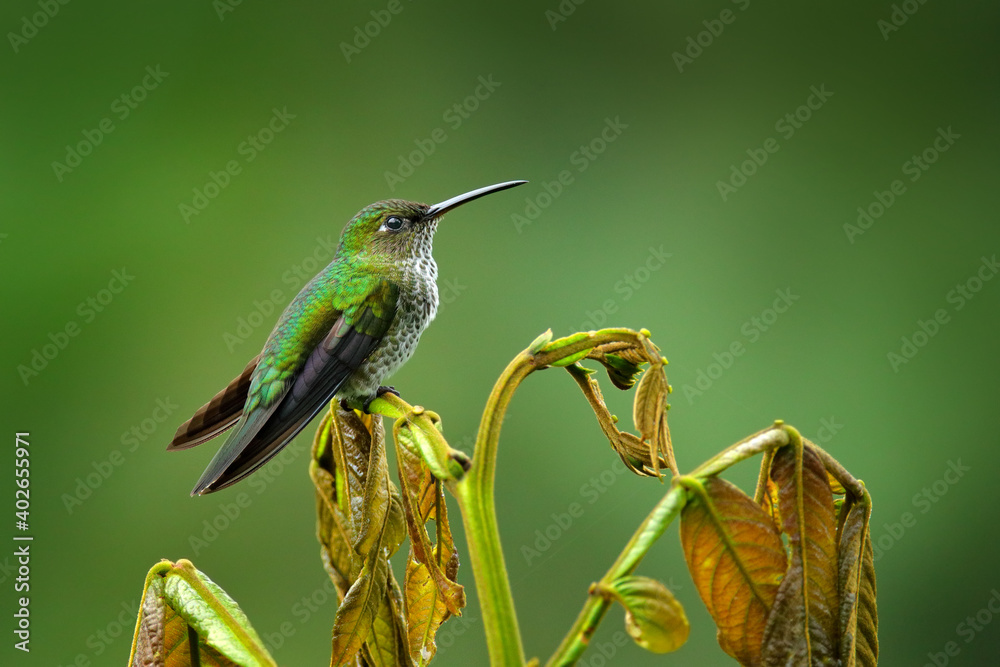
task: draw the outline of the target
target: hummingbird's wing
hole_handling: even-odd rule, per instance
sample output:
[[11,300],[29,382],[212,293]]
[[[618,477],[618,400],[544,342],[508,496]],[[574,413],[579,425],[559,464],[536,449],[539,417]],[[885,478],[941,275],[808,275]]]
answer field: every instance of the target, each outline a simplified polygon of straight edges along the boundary
[[192,495],[214,492],[237,482],[263,465],[294,438],[329,402],[349,377],[377,347],[389,329],[395,316],[399,287],[388,281],[380,281],[362,299],[349,304],[334,304],[343,306],[326,336],[291,373],[274,372],[278,366],[267,368],[264,359],[259,362],[239,427],[230,437],[213,459],[192,492]]
[[256,368],[261,355],[252,359],[240,375],[229,383],[226,388],[217,393],[210,401],[196,411],[192,417],[178,428],[173,439],[167,447],[168,451],[190,448],[206,442],[233,426],[241,417],[250,387],[252,375]]

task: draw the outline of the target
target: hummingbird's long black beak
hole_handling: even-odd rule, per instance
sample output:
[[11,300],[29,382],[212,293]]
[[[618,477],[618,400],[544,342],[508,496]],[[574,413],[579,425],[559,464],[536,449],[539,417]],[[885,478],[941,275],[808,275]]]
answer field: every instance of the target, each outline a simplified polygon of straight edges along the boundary
[[425,220],[429,220],[439,217],[445,213],[463,204],[474,200],[489,194],[497,192],[518,186],[529,182],[525,180],[514,180],[483,187],[451,198],[439,203],[432,205],[428,210],[424,217]]

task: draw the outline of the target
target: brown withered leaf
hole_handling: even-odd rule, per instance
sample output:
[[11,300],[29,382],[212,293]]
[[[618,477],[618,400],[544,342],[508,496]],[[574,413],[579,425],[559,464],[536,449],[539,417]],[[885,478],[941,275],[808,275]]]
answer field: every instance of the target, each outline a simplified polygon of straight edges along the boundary
[[[459,614],[466,603],[464,589],[457,581],[458,555],[452,537],[442,485],[433,475],[423,459],[407,424],[397,424],[394,432],[403,503],[411,548],[404,581],[405,609],[408,626],[410,654],[417,664],[426,664],[436,652],[435,635],[441,624],[452,614]],[[426,527],[433,520],[436,531],[436,540],[432,543]]]
[[840,658],[843,667],[875,667],[878,655],[876,594],[874,563],[868,521],[870,512],[863,504],[854,503],[849,507],[840,535],[838,552],[839,556],[839,584],[840,606],[839,614]]
[[862,667],[874,667],[877,663],[879,650],[878,643],[877,589],[872,542],[869,534],[865,542],[865,548],[862,565],[861,587],[858,596],[859,609],[855,650],[856,664]]
[[[648,458],[652,465],[654,475],[659,476],[659,464],[662,455],[667,461],[674,461],[669,429],[666,417],[669,388],[666,376],[661,363],[652,363],[642,375],[637,385],[633,406],[633,419],[642,440],[648,443],[649,451]],[[672,470],[672,474],[678,474],[677,470]]]
[[321,424],[314,443],[311,473],[317,492],[318,533],[324,566],[337,586],[341,601],[334,623],[332,642],[332,665],[355,665],[362,650],[365,663],[382,667],[409,663],[405,654],[400,660],[399,647],[405,634],[402,617],[392,611],[392,579],[388,561],[405,536],[405,524],[399,491],[389,478],[385,455],[384,431],[380,417],[333,408]]
[[660,453],[655,464],[650,457],[650,446],[633,433],[625,431],[617,431],[615,449],[626,466],[635,473],[641,476],[657,476],[657,471],[662,467],[669,467],[668,461]]
[[353,539],[348,529],[349,519],[341,515],[337,506],[329,499],[335,495],[334,476],[314,463],[311,467],[310,473],[317,491],[317,537],[321,546],[321,556],[324,566],[340,593],[341,599],[359,573],[363,562],[357,555],[352,546]]
[[343,599],[362,567],[362,561],[357,555],[352,546],[354,539],[349,512],[345,512],[346,498],[342,488],[345,482],[341,469],[335,465],[334,447],[343,448],[340,444],[334,442],[334,435],[340,432],[332,430],[332,415],[328,412],[324,417],[317,432],[313,445],[310,475],[316,489],[317,505],[317,536],[321,546],[321,556],[324,567],[337,587],[339,598]]
[[385,515],[389,509],[390,485],[386,483],[388,479],[388,469],[385,454],[385,435],[381,416],[361,415],[354,411],[338,410],[334,415],[332,426],[335,436],[335,443],[339,440],[342,444],[345,463],[346,493],[354,536],[352,545],[357,553],[363,558],[381,537],[380,532],[386,524]]
[[[396,429],[397,456],[400,480],[403,490],[403,504],[414,559],[427,566],[430,575],[445,597],[445,602],[451,612],[457,614],[465,604],[464,588],[456,583],[458,563],[458,557],[451,532],[443,486],[433,475],[420,456],[419,450],[412,446],[408,428],[403,426]],[[425,526],[433,520],[436,530],[435,543],[431,542]]]
[[595,414],[602,431],[614,450],[629,469],[636,474],[643,476],[658,476],[659,467],[669,467],[668,461],[659,452],[655,464],[651,458],[651,446],[632,433],[620,431],[615,424],[615,420],[608,409],[597,381],[589,375],[593,372],[578,366],[566,367],[583,392]]
[[[763,662],[764,666],[805,665],[834,665],[838,658],[838,626],[837,551],[835,541],[835,520],[832,494],[826,471],[818,455],[807,444],[798,450],[790,444],[778,450],[772,463],[770,476],[778,486],[779,501],[784,533],[788,535],[792,561],[779,589],[764,632]],[[796,451],[802,452],[800,460]]]
[[641,365],[649,362],[649,352],[642,347],[630,342],[619,342],[606,344],[595,347],[593,351],[605,354],[613,354],[634,365]]
[[616,579],[607,587],[598,586],[598,590],[616,599],[626,610],[625,624],[627,632],[638,645],[652,653],[666,653],[675,651],[687,641],[690,631],[690,627],[683,608],[666,586],[657,580],[639,576],[626,576]]
[[387,473],[382,476],[384,491],[376,497],[389,499],[386,511],[382,513],[383,525],[374,528],[377,538],[365,556],[363,566],[357,578],[352,584],[339,607],[334,621],[331,664],[335,666],[346,664],[354,659],[369,636],[379,611],[380,606],[388,591],[390,570],[388,558],[397,550],[405,534],[402,507],[397,493],[393,493]]
[[337,500],[344,513],[351,517],[352,526],[360,522],[360,516],[367,476],[367,469],[372,437],[377,424],[381,425],[381,419],[373,419],[371,415],[363,417],[352,410],[343,410],[338,406],[331,408],[331,435],[333,443],[333,456],[336,468],[343,480],[338,490]]
[[779,533],[769,515],[738,488],[723,479],[712,477],[702,482],[685,483],[690,497],[681,514],[680,533],[686,562],[701,597],[718,627],[718,641],[723,650],[745,666],[760,666],[761,644],[765,625],[787,565],[786,553]]

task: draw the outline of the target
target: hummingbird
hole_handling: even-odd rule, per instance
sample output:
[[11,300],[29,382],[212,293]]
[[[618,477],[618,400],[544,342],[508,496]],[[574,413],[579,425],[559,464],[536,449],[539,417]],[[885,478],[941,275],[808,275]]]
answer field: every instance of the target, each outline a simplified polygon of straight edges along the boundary
[[367,412],[370,402],[392,388],[381,384],[411,357],[422,333],[434,318],[438,307],[437,266],[432,255],[432,242],[441,216],[464,203],[528,182],[517,179],[480,188],[432,205],[393,199],[376,202],[361,209],[344,227],[333,261],[308,282],[284,310],[258,356],[249,362],[243,372],[179,427],[167,448],[168,452],[197,446],[236,426],[191,491],[192,496],[215,492],[242,480],[277,454],[336,396],[345,404],[361,404]]

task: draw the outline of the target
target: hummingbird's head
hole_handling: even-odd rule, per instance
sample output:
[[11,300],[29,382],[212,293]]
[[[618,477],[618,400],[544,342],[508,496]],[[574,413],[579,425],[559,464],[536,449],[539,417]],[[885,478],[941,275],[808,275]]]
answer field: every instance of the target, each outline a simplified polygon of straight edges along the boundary
[[447,212],[463,204],[483,196],[528,182],[521,180],[501,183],[474,190],[433,205],[394,199],[373,203],[359,211],[346,226],[342,234],[339,254],[350,254],[395,264],[408,259],[431,258],[432,240],[440,218]]

